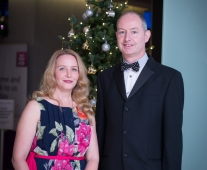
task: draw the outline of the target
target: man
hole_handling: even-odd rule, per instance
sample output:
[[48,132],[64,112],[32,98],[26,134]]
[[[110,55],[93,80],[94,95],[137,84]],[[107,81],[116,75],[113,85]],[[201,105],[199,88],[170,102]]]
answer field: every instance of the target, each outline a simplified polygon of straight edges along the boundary
[[[147,28],[146,23],[142,16],[134,12],[126,12],[121,16],[117,22],[117,34],[116,32],[118,47],[122,53],[123,63],[119,64],[100,73],[98,77],[98,86],[97,109],[96,117],[97,125],[97,133],[99,145],[100,159],[99,170],[181,170],[182,150],[182,124],[184,97],[184,90],[182,76],[177,70],[162,65],[156,62],[153,58],[148,56],[145,51],[145,43],[149,40],[151,33]],[[127,64],[133,64],[128,66]]]

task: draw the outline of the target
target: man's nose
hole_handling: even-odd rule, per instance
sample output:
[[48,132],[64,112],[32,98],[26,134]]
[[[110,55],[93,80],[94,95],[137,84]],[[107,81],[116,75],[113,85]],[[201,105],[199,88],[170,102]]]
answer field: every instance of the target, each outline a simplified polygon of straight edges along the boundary
[[130,40],[131,36],[129,32],[126,32],[125,35],[125,39],[126,41]]

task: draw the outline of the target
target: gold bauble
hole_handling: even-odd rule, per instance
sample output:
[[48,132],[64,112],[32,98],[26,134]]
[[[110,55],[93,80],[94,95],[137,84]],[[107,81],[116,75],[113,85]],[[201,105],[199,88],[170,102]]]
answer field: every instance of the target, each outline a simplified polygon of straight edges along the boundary
[[88,74],[95,74],[97,71],[93,65],[91,65],[88,69]]
[[85,50],[89,50],[89,45],[87,41],[82,45],[83,50],[84,49]]

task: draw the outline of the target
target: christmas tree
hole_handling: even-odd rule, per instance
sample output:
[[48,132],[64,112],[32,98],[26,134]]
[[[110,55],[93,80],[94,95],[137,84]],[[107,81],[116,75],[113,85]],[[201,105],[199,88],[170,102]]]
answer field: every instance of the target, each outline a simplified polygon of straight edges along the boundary
[[90,80],[90,95],[89,97],[92,104],[94,107],[96,104],[96,95],[97,87],[96,83],[98,73],[120,62],[121,60],[121,54],[117,46],[116,37],[116,23],[123,10],[127,7],[127,2],[119,3],[115,3],[111,1],[113,0],[108,1],[104,0],[99,1],[93,0],[86,0],[86,4],[87,8],[83,15],[82,14],[83,21],[78,20],[73,14],[68,20],[70,21],[71,29],[68,33],[68,37],[67,39],[61,36],[58,37],[62,40],[62,48],[69,48],[79,53],[88,69],[88,76]]

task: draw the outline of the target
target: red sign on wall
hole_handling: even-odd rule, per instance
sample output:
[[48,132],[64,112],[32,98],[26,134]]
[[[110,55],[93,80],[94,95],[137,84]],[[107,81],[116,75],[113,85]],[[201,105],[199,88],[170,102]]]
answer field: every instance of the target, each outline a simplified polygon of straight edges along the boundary
[[27,67],[27,52],[17,52],[16,55],[16,66],[19,67]]

